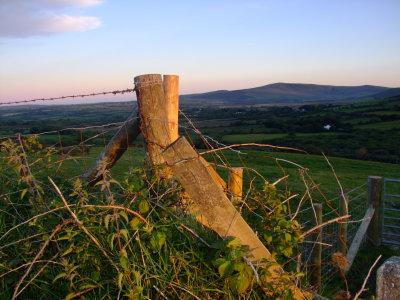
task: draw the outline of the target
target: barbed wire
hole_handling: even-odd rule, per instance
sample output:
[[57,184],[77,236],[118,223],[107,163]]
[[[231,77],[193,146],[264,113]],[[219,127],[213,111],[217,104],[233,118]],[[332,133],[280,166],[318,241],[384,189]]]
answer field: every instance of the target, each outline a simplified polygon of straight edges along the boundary
[[28,103],[40,101],[51,101],[67,99],[72,98],[82,98],[86,97],[104,95],[108,95],[113,94],[113,95],[129,93],[136,91],[135,87],[134,89],[117,90],[104,92],[98,92],[86,94],[82,94],[65,96],[54,97],[46,98],[41,98],[31,99],[21,100],[6,102],[0,102],[0,105],[19,104],[24,103]]

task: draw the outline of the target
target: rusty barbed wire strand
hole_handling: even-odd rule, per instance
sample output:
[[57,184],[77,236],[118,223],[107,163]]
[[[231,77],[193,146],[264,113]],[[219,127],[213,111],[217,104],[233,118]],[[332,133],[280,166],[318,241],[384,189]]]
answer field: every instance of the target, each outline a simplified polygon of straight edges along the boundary
[[12,101],[8,102],[4,102],[4,101],[0,102],[0,105],[19,104],[24,103],[28,103],[40,101],[52,101],[65,99],[74,98],[81,98],[95,96],[104,95],[108,95],[113,94],[113,95],[129,93],[136,91],[135,87],[134,89],[117,90],[104,92],[99,92],[86,94],[82,94],[65,96],[53,97],[45,98],[41,98],[22,100]]

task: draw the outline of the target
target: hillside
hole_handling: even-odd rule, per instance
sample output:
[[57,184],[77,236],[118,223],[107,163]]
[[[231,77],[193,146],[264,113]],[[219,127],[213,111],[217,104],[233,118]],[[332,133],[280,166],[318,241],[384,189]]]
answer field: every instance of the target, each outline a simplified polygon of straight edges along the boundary
[[198,105],[202,104],[213,105],[251,105],[275,103],[297,103],[313,101],[313,102],[326,101],[333,101],[366,98],[373,99],[375,95],[393,90],[396,90],[390,88],[378,86],[365,85],[361,86],[343,86],[323,85],[309,84],[287,83],[276,83],[254,88],[228,91],[229,90],[222,90],[205,93],[185,95],[181,96],[182,104],[194,104]]

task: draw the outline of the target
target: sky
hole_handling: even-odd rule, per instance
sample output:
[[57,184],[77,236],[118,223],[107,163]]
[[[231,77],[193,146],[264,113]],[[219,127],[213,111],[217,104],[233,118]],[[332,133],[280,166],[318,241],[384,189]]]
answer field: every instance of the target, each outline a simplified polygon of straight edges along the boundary
[[[377,85],[400,88],[400,0],[217,0],[43,0],[0,0],[0,102],[59,96],[133,88],[133,78],[139,75],[152,73],[180,75],[180,94],[197,93],[223,89],[230,90],[255,87],[278,82],[307,83],[337,85]],[[103,99],[120,100],[121,96],[108,96]],[[122,98],[133,98],[131,94]]]

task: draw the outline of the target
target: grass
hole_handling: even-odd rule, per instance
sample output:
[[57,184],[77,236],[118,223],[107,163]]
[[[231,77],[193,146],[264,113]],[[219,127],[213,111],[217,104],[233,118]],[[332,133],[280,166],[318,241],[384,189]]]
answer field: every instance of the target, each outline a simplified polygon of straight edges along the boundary
[[371,129],[386,130],[399,129],[400,127],[400,120],[398,120],[394,121],[384,122],[374,123],[362,125],[357,126],[357,128],[362,129]]
[[[223,141],[229,143],[250,143],[252,142],[257,143],[265,141],[288,137],[290,135],[283,133],[273,133],[269,134],[239,134],[223,135]],[[333,136],[344,135],[343,133],[333,132],[322,132],[318,133],[296,133],[295,135],[298,137],[308,137],[329,136]]]

